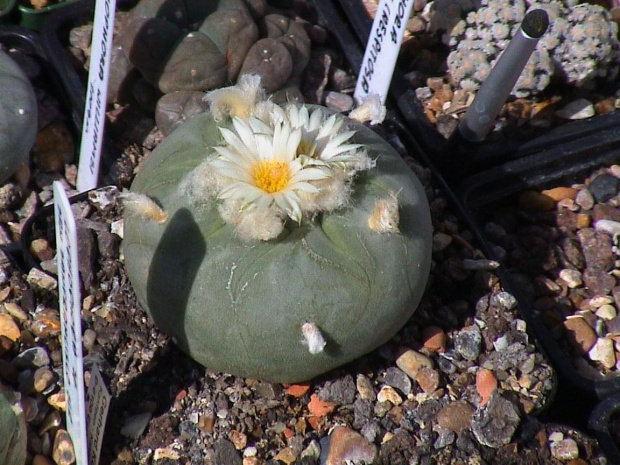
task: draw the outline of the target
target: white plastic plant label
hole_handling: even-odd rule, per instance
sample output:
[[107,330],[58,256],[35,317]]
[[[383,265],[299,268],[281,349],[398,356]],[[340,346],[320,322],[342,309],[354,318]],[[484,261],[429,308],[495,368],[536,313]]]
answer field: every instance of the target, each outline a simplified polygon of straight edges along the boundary
[[88,404],[88,431],[89,465],[99,465],[100,454],[111,397],[99,370],[98,365],[95,364],[91,372],[90,381],[87,394]]
[[86,415],[84,391],[81,322],[81,301],[79,284],[77,242],[76,223],[68,199],[61,183],[57,181],[53,185],[57,252],[59,296],[64,384],[66,395],[66,416],[67,430],[72,440],[76,458],[76,465],[88,465],[86,423]]
[[81,142],[79,156],[79,162],[77,180],[77,189],[81,192],[97,187],[105,118],[110,59],[114,26],[114,17],[116,6],[116,0],[96,0],[91,49],[91,53]]
[[354,97],[357,103],[361,104],[369,94],[378,94],[381,100],[381,104],[385,105],[390,84],[393,74],[403,36],[414,0],[380,0],[375,16],[357,81]]

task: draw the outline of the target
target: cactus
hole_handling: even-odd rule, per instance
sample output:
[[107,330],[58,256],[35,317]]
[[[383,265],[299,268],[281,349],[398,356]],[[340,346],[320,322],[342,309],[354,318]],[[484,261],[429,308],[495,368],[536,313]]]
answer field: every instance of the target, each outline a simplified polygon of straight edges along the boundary
[[618,39],[618,27],[606,9],[598,5],[586,3],[577,4],[576,0],[534,0],[498,1],[482,0],[480,9],[471,12],[452,29],[450,43],[452,50],[447,59],[448,68],[453,79],[462,88],[468,91],[475,91],[486,78],[491,68],[507,45],[526,13],[534,9],[544,9],[550,18],[550,29],[543,35],[511,93],[517,97],[525,97],[542,92],[554,79],[578,87],[592,87],[601,81],[612,82],[617,76],[620,69],[620,43]]
[[294,105],[277,106],[258,89],[258,78],[242,76],[240,86],[216,91],[208,97],[212,109],[182,124],[158,146],[140,168],[125,202],[124,254],[127,272],[139,300],[155,323],[195,360],[212,369],[274,382],[293,382],[309,379],[363,355],[389,340],[412,315],[423,293],[431,262],[431,221],[424,189],[392,147],[368,128],[322,107]]
[[0,462],[4,465],[24,465],[27,457],[27,452],[26,448],[27,436],[26,423],[23,412],[18,401],[12,405],[7,397],[13,395],[5,387],[0,384]]
[[0,183],[4,182],[23,164],[28,164],[30,150],[34,144],[37,132],[37,101],[30,81],[21,69],[8,55],[0,50]]
[[114,86],[109,94],[109,103],[115,103],[125,95],[118,92],[119,84],[130,81],[126,76],[133,70],[137,70],[145,80],[163,94],[181,91],[204,91],[220,87],[235,82],[240,74],[258,74],[268,83],[270,93],[298,83],[295,79],[299,77],[308,63],[310,48],[310,41],[301,23],[277,14],[266,15],[266,4],[264,0],[222,0],[211,2],[196,0],[141,0],[132,10],[119,16],[118,31],[114,46],[122,50],[128,63],[112,73]]

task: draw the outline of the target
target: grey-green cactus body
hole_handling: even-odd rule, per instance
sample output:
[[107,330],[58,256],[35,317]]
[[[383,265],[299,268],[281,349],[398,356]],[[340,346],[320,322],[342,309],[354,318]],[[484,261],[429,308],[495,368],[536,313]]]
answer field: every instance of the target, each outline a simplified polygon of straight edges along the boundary
[[28,163],[29,155],[37,134],[37,101],[30,81],[18,65],[5,53],[0,51],[0,183],[4,182],[17,170],[20,165]]
[[[396,152],[384,141],[364,126],[350,122],[356,133],[353,141],[366,145],[370,156],[377,159],[376,167],[356,178],[350,205],[298,225],[293,222],[276,240],[244,242],[236,234],[234,227],[223,222],[217,209],[217,201],[187,193],[189,174],[213,152],[211,147],[222,142],[216,125],[209,114],[202,114],[183,124],[158,146],[141,168],[131,190],[149,196],[161,205],[168,215],[168,220],[161,224],[134,214],[126,214],[124,248],[127,271],[138,298],[158,326],[175,339],[179,346],[199,362],[212,369],[270,381],[291,382],[306,380],[359,357],[389,340],[412,315],[423,293],[430,268],[431,228],[429,211],[423,188]],[[368,221],[378,200],[389,198],[395,192],[399,203],[399,233],[379,233],[369,228]],[[302,336],[302,325],[308,322],[316,325],[326,342],[324,350],[312,355]]]

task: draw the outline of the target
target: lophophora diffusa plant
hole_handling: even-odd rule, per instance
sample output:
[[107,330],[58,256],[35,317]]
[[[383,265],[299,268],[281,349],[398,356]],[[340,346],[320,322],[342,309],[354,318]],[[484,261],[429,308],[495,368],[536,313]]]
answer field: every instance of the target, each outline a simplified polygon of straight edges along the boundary
[[34,91],[28,78],[14,60],[6,52],[0,51],[0,183],[4,182],[23,164],[28,164],[30,151],[35,141],[37,130],[37,103]]
[[577,0],[482,0],[480,8],[470,13],[452,29],[450,43],[452,49],[447,62],[452,79],[462,88],[469,91],[477,90],[516,31],[527,12],[536,9],[543,9],[548,13],[550,25],[548,30],[539,41],[511,94],[517,97],[525,97],[542,92],[554,79],[576,86],[591,86],[601,79],[611,81],[616,78],[620,69],[620,46],[617,23],[612,20],[608,10],[598,5],[587,3],[577,4]]
[[255,74],[262,77],[267,93],[297,85],[301,74],[308,63],[310,48],[310,41],[301,23],[278,14],[268,14],[265,0],[142,0],[120,19],[114,52],[116,68],[112,70],[110,97],[121,98],[121,87],[137,73],[141,79],[133,89],[137,101],[149,101],[151,92],[145,92],[146,84],[164,96],[157,105],[156,117],[165,134],[176,126],[177,122],[192,116],[203,92],[235,82],[240,74]]
[[27,427],[24,413],[18,401],[8,401],[16,396],[0,383],[0,462],[4,465],[25,465],[27,457]]
[[125,200],[124,252],[127,271],[139,300],[158,326],[193,358],[211,369],[282,383],[307,380],[371,351],[391,338],[413,313],[423,293],[429,272],[431,252],[431,222],[424,188],[389,144],[363,125],[319,106],[290,105],[280,106],[266,99],[257,76],[243,76],[238,85],[209,93],[210,110],[182,124],[157,147],[141,167]]

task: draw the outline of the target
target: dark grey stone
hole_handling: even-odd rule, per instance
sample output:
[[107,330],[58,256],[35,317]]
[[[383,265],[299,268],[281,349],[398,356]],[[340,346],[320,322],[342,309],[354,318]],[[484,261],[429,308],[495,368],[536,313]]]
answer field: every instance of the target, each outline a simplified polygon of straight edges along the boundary
[[608,173],[605,173],[598,176],[592,181],[588,187],[588,189],[597,202],[605,202],[620,192],[620,179]]

